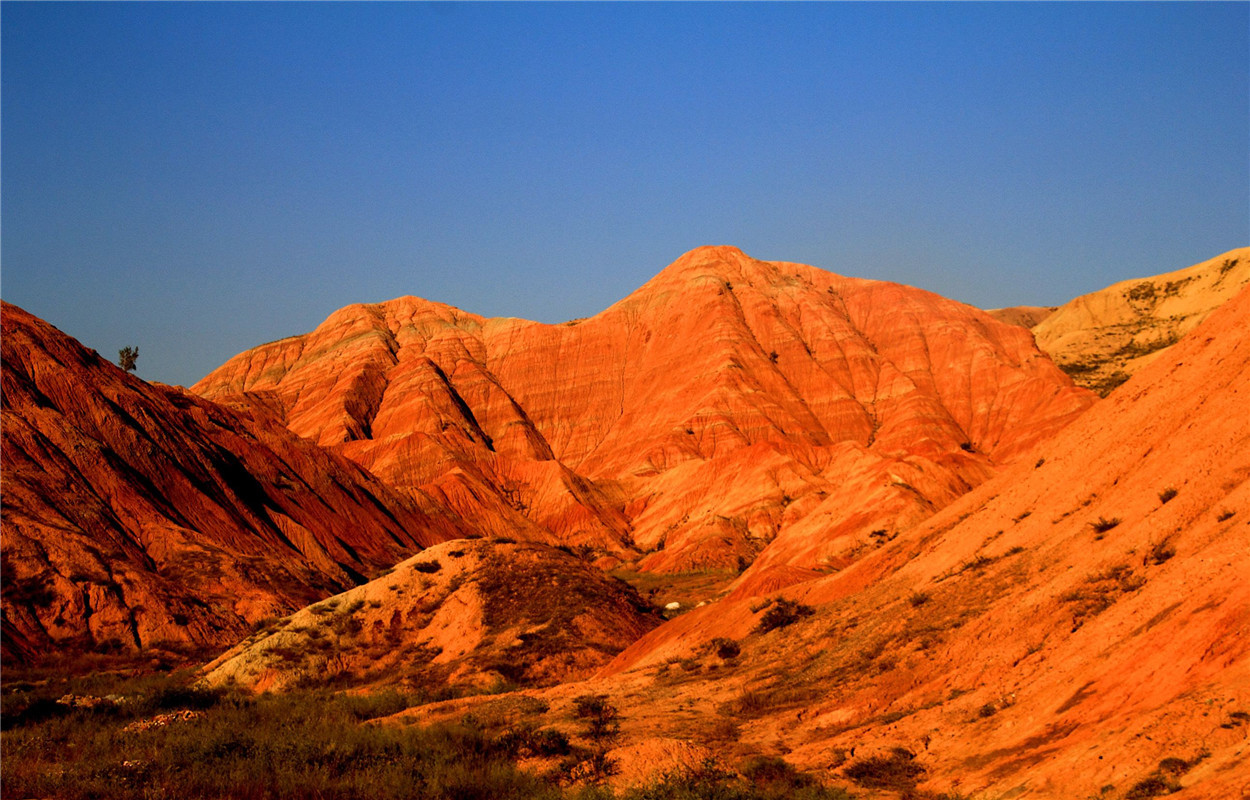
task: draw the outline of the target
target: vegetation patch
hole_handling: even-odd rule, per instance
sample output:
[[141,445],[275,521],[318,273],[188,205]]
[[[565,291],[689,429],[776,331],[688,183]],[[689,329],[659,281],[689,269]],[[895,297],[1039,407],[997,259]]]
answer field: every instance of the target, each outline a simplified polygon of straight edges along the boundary
[[1090,524],[1095,533],[1100,535],[1105,533],[1118,526],[1121,522],[1120,518],[1116,517],[1108,518],[1101,516]]
[[[457,724],[428,728],[364,725],[360,721],[390,713],[408,702],[396,694],[361,697],[317,691],[250,696],[189,686],[181,676],[123,681],[112,687],[115,698],[73,703],[58,703],[47,694],[5,697],[3,795],[16,797],[97,798],[308,798],[462,798],[473,797],[558,798],[560,791],[514,766],[505,748],[473,725]],[[159,709],[173,712],[195,708],[198,712],[157,716],[157,721],[179,719],[178,724],[141,724]],[[67,686],[48,683],[41,690],[61,691]]]
[[854,797],[842,788],[824,786],[786,764],[783,768],[771,762],[782,760],[768,757],[759,757],[764,760],[758,763],[748,762],[742,770],[751,774],[741,778],[721,766],[712,758],[695,767],[675,771],[665,775],[651,784],[627,790],[619,796],[620,800],[848,800]]
[[1176,552],[1175,548],[1167,538],[1152,545],[1147,556],[1149,562],[1158,565],[1163,563],[1175,556]]
[[711,643],[711,647],[716,654],[718,658],[728,661],[737,658],[741,651],[740,646],[735,640],[722,637],[716,637]]
[[851,762],[844,769],[843,774],[860,786],[871,789],[887,789],[899,791],[909,791],[914,789],[917,782],[926,771],[923,766],[915,762],[913,754],[904,748],[896,747],[887,755],[877,755]]
[[791,625],[803,618],[814,614],[815,610],[811,607],[786,598],[778,598],[767,607],[756,628],[756,632],[763,634],[781,628]]
[[1147,583],[1145,578],[1134,574],[1130,566],[1121,564],[1087,577],[1082,585],[1061,595],[1059,600],[1073,606],[1073,631],[1080,627],[1087,619],[1103,612],[1117,601],[1121,595],[1138,590]]
[[1175,344],[1180,338],[1178,333],[1172,332],[1157,339],[1146,342],[1139,342],[1135,340],[1131,340],[1116,351],[1113,355],[1117,357],[1128,358],[1135,358],[1159,351]]

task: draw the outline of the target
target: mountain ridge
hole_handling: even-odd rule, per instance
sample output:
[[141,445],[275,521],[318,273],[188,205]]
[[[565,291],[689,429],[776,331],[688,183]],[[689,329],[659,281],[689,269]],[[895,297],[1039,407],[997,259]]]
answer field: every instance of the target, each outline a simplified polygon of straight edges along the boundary
[[259,619],[300,606],[317,597],[349,586],[428,544],[457,537],[470,528],[426,498],[400,495],[349,460],[315,447],[272,420],[210,403],[173,387],[148,384],[114,366],[47,323],[6,302],[0,310],[3,329],[4,555],[6,655],[31,655],[55,646],[144,648],[160,644],[204,646],[227,643]]
[[[945,502],[1070,420],[1093,402],[1052,366],[1025,331],[997,322],[978,310],[911,287],[844,277],[802,264],[757,261],[735,247],[692,249],[626,297],[592,317],[559,326],[506,318],[487,319],[441,304],[410,297],[338,310],[313,332],[240,354],[191,388],[210,399],[258,398],[296,432],[347,455],[398,487],[436,494],[461,514],[476,516],[494,534],[517,529],[540,542],[593,545],[613,559],[641,562],[645,570],[733,569],[750,561],[795,517],[846,476],[822,473],[832,461],[855,469],[863,460],[839,456],[848,445],[868,453],[883,476],[890,463],[911,459],[911,497],[895,502],[908,520]],[[740,472],[740,496],[713,489],[724,468]]]

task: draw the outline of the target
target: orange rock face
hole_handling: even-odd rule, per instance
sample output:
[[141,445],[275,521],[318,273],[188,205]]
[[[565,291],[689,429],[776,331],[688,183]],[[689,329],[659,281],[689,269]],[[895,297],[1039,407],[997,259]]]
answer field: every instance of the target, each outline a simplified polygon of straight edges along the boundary
[[[1049,442],[943,510],[834,574],[790,587],[784,594],[816,610],[781,630],[762,632],[763,600],[730,597],[679,617],[640,640],[606,670],[597,689],[643,700],[622,713],[645,717],[647,735],[699,738],[699,732],[671,720],[681,712],[712,717],[727,707],[747,716],[738,744],[748,752],[783,744],[794,762],[846,777],[855,761],[905,748],[922,768],[921,788],[980,796],[1077,797],[1142,795],[1151,785],[1194,798],[1239,797],[1250,769],[1245,743],[1250,719],[1250,529],[1250,290],[1245,290],[1164,354]],[[674,659],[694,659],[706,678],[675,688],[659,679]],[[742,652],[727,666],[713,655],[715,637],[736,639]]]
[[[706,247],[687,254],[627,298],[592,318],[562,325],[484,318],[414,297],[341,309],[314,332],[243,352],[192,388],[205,397],[249,402],[277,416],[298,433],[346,455],[397,487],[425,493],[492,530],[548,541],[591,545],[652,570],[738,569],[789,528],[817,514],[780,559],[814,566],[844,557],[849,536],[865,541],[872,529],[904,527],[934,511],[1076,417],[1094,401],[1090,394],[1075,388],[1035,347],[1028,332],[996,321],[975,309],[905,286],[846,278],[804,265],[755,261],[732,247]],[[863,516],[834,501],[849,494],[882,500],[880,510]]]
[[302,440],[274,421],[237,412],[169,387],[150,385],[120,370],[51,326],[15,306],[3,304],[3,585],[5,655],[37,654],[55,644],[128,649],[162,643],[219,645],[233,641],[256,619],[282,613],[352,585],[429,544],[465,534],[457,519],[423,514],[417,499],[397,493],[350,461]]

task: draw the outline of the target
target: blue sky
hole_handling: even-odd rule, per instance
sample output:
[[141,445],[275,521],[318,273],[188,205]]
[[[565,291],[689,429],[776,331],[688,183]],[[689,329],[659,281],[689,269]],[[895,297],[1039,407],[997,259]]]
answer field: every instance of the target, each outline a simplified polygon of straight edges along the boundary
[[981,307],[1058,303],[1122,279],[1178,269],[1250,242],[1250,3],[767,3],[763,4],[17,3],[0,4],[0,293],[111,358],[123,344],[140,346],[138,375],[188,385],[237,352],[265,341],[310,330],[341,305],[415,294],[481,314],[557,321],[594,314],[629,293],[684,252],[702,244],[735,244],[757,258],[806,262],[838,273],[910,283]]

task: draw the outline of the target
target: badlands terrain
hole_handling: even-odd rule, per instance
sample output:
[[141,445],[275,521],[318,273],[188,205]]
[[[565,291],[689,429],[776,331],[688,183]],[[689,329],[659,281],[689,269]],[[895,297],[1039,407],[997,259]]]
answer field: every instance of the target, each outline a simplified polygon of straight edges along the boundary
[[[482,317],[415,296],[340,309],[314,331],[257,347],[233,358],[189,389],[144,383],[18,307],[3,305],[3,627],[6,796],[367,796],[906,797],[1045,798],[1240,797],[1250,790],[1250,342],[1250,249],[1236,250],[1177,272],[1120,283],[1057,307],[982,311],[918,289],[753,258],[730,246],[690,251],[632,294],[596,316],[559,325]],[[336,732],[334,741],[472,728],[456,746],[501,759],[466,778],[399,791],[397,781],[316,788],[314,767],[284,790],[277,777],[241,779],[262,746],[221,721],[245,708],[258,721],[286,696],[373,706]],[[232,765],[207,776],[169,763],[170,735],[206,748],[198,763]],[[157,696],[134,685],[184,667]],[[372,753],[336,770],[381,769]],[[84,676],[115,675],[115,697]]]

